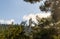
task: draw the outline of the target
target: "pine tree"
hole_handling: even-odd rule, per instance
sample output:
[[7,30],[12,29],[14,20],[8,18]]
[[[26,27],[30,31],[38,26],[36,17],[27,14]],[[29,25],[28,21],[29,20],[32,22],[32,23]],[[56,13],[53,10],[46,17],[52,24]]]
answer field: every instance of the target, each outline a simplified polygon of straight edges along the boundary
[[[60,0],[47,0],[44,2],[44,5],[41,6],[39,6],[39,8],[41,11],[45,11],[45,12],[51,11],[52,14],[52,24],[53,24],[53,27],[50,27],[52,25],[49,23],[49,24],[46,24],[46,25],[49,25],[50,29],[48,29],[48,31],[47,30],[45,31],[44,32],[46,32],[45,34],[50,36],[54,34],[54,36],[53,36],[54,38],[50,38],[50,39],[60,39],[59,37],[60,37]],[[28,2],[32,4],[36,3],[36,2],[39,2],[44,0],[24,0],[25,2]],[[44,27],[45,25],[44,24],[47,23],[47,22],[44,23],[43,21],[42,26]],[[41,21],[39,22],[39,20],[37,20],[38,22],[41,23]],[[41,26],[41,24],[38,25]],[[42,29],[42,30],[45,30],[45,29]],[[46,33],[49,33],[49,34],[46,34]],[[41,39],[44,39],[44,38],[41,38]],[[46,38],[46,39],[49,39],[49,38]],[[43,31],[41,31],[43,33]],[[42,34],[44,36],[44,34]],[[37,37],[36,39],[38,39]],[[53,32],[50,31],[53,31]],[[51,30],[51,29],[53,29]],[[52,33],[54,33],[52,34]],[[55,38],[55,37],[57,37]],[[50,25],[49,24],[50,24]],[[47,31],[47,32],[46,32]]]

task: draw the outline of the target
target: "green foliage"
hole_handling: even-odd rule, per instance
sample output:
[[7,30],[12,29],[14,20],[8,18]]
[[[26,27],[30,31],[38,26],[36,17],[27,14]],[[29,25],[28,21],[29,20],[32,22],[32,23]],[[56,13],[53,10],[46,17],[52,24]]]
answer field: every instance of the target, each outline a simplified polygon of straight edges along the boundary
[[[58,29],[54,28],[58,26],[51,26],[49,25],[51,22],[45,19],[42,19],[41,21],[39,21],[40,24],[42,22],[42,25],[41,24],[35,25],[34,27],[31,27],[31,29],[32,31],[31,32],[27,32],[27,30],[30,30],[28,29],[26,30],[26,31],[24,31],[26,28],[29,28],[30,25],[28,26],[25,25],[26,23],[24,25],[10,25],[4,28],[2,25],[2,30],[0,31],[0,39],[60,39],[60,34],[58,32],[60,32]],[[48,24],[49,28],[44,28],[44,27],[47,27]],[[40,26],[44,26],[41,28]],[[48,21],[49,23],[46,22]],[[27,35],[28,33],[29,35]],[[59,26],[60,24],[58,25]],[[26,27],[26,28],[23,27]],[[8,28],[6,29],[6,28]],[[46,23],[47,23],[47,24]],[[38,26],[39,25],[39,26]],[[27,32],[27,33],[26,32]],[[25,34],[26,33],[26,34]]]
[[0,39],[18,39],[20,37],[20,33],[22,33],[23,29],[23,27],[22,26],[18,26],[17,24],[17,26],[13,25],[9,26],[8,27],[7,25],[8,29],[5,29],[0,32]]
[[[58,0],[59,1],[57,7],[55,2],[56,2],[56,0],[51,0],[51,1],[50,0],[49,1],[46,1],[44,2],[44,5],[39,7],[39,9],[41,9],[41,11],[49,11],[51,7],[51,10],[53,14],[53,16],[52,16],[53,18],[50,20],[50,19],[45,19],[44,17],[43,19],[37,19],[38,22],[38,24],[34,23],[32,20],[32,19],[29,20],[29,25],[26,24],[26,21],[25,22],[21,22],[21,24],[20,25],[2,25],[0,26],[0,39],[60,39],[60,22],[59,21],[60,21],[60,7],[59,6],[60,6],[60,1]],[[36,2],[40,2],[40,0],[24,0],[25,2],[36,3]],[[32,27],[32,24],[34,24],[36,26]],[[52,2],[54,2],[53,5],[52,5]],[[51,22],[53,25],[51,26]],[[55,22],[57,20],[58,22]],[[53,22],[53,20],[55,21]],[[26,31],[25,29],[27,29]],[[39,18],[37,17],[37,18]],[[25,27],[27,27],[25,28]],[[54,6],[53,5],[54,5]],[[53,6],[53,7],[52,6]],[[52,10],[53,10],[53,11]],[[26,33],[27,32],[27,33]]]

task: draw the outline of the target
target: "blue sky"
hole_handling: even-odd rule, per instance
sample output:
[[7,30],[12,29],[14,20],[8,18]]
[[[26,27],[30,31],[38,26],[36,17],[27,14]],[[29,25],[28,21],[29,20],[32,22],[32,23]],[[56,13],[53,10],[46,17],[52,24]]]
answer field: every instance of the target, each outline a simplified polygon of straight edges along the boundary
[[27,15],[31,13],[39,13],[40,12],[39,7],[40,3],[33,4],[27,3],[22,0],[0,0],[0,19],[9,20],[10,19],[14,19],[15,21],[15,23],[19,23],[24,19],[22,19],[24,15]]

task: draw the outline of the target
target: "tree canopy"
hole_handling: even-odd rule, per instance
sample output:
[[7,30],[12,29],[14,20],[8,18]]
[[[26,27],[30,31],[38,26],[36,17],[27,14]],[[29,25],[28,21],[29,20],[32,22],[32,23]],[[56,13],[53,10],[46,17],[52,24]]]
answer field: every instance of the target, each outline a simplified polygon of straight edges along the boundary
[[[32,20],[32,19],[29,20],[29,23],[28,23],[29,25],[26,24],[26,21],[22,21],[20,25],[13,25],[12,23],[11,25],[0,25],[0,39],[60,39],[60,0],[47,0],[45,1],[43,6],[39,6],[39,9],[41,9],[41,11],[46,11],[47,12],[47,11],[51,11],[52,14],[52,17],[51,20],[49,18],[42,18],[42,19],[39,19],[39,17],[36,17],[36,18],[38,22],[37,22],[38,24],[34,23]],[[33,3],[39,2],[43,0],[24,0],[25,2],[29,2],[33,4]],[[32,24],[34,24],[34,27],[32,27]],[[38,18],[38,19],[37,18]]]

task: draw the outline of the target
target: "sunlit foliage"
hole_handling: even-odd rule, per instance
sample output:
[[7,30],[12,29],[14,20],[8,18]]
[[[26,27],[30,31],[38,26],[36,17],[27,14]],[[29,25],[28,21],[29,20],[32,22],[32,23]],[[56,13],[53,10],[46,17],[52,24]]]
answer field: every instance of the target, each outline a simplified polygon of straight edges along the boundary
[[[31,20],[33,19],[30,19],[28,24],[30,25],[28,25],[27,26],[26,21],[21,22],[21,24],[19,26],[18,24],[16,25],[10,24],[12,25],[0,25],[0,39],[60,39],[60,17],[59,19],[60,15],[60,1],[59,0],[55,1],[57,0],[51,0],[44,2],[44,5],[39,7],[41,10],[42,11],[46,11],[46,12],[50,10],[53,14],[52,19],[51,20],[47,18],[37,19],[38,23],[38,24],[35,23]],[[40,0],[24,0],[25,2],[29,2],[33,4],[34,3],[42,1]],[[32,27],[32,24],[34,24],[34,27]],[[56,3],[57,3],[57,4],[56,5]],[[57,20],[57,21],[56,22],[56,20]]]

